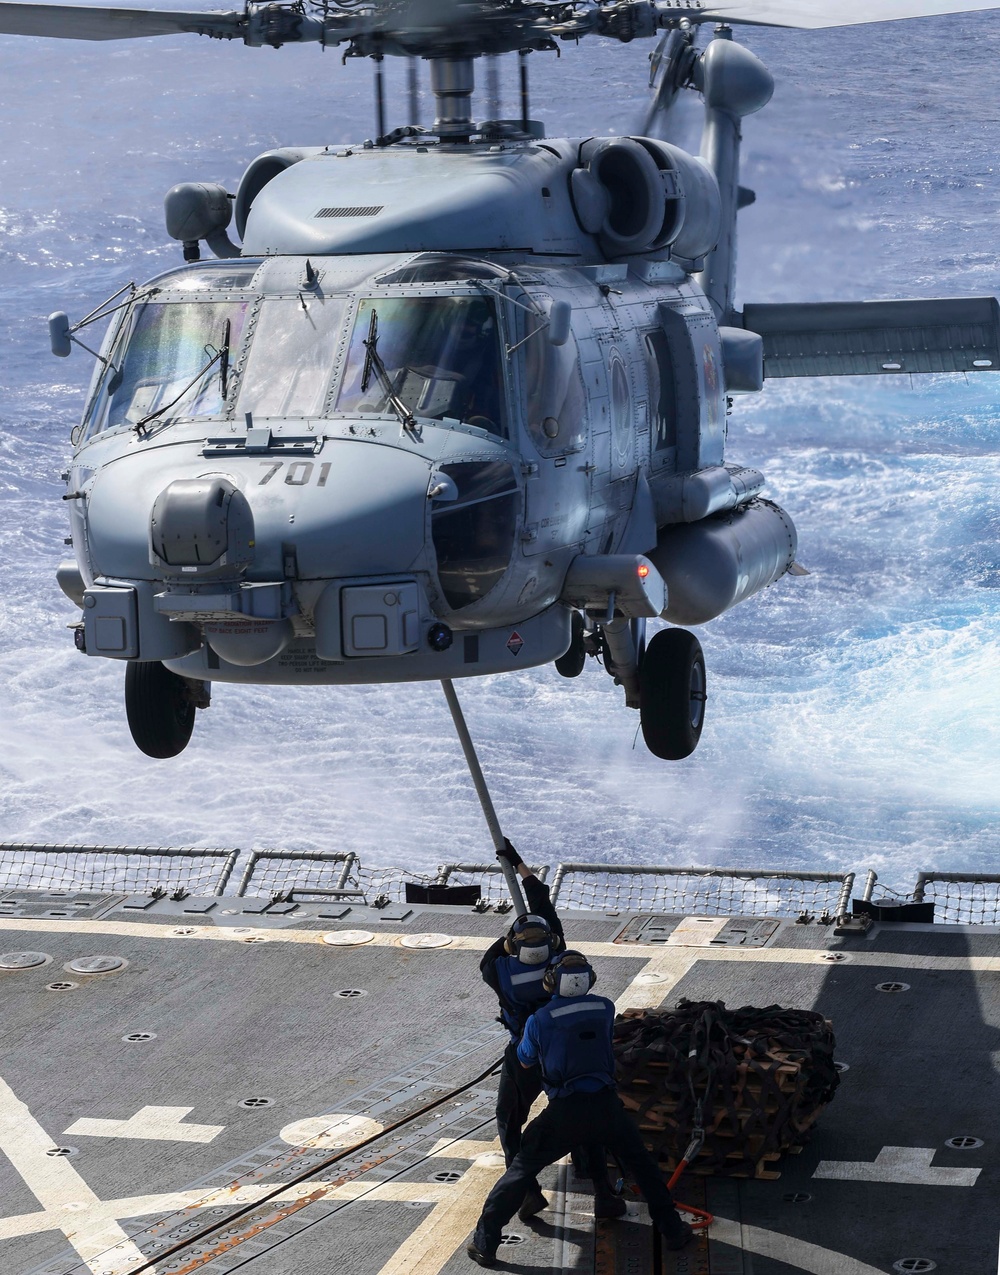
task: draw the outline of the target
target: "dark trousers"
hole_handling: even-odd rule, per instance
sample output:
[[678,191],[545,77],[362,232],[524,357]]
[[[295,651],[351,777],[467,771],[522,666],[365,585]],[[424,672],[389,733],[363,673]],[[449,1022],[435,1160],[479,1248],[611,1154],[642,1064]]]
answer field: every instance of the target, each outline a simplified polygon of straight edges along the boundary
[[[524,1068],[517,1057],[517,1045],[511,1041],[506,1048],[500,1073],[497,1096],[496,1117],[499,1139],[508,1169],[521,1148],[522,1130],[528,1119],[531,1107],[543,1088],[540,1067]],[[537,1186],[537,1179],[531,1178],[525,1185],[525,1190]],[[520,1199],[514,1208],[520,1207]]]
[[602,1145],[610,1150],[631,1173],[645,1198],[653,1224],[668,1238],[678,1237],[682,1227],[663,1177],[655,1161],[643,1144],[638,1130],[625,1111],[615,1090],[609,1088],[593,1093],[579,1093],[550,1100],[546,1109],[523,1131],[520,1150],[487,1198],[475,1232],[475,1245],[483,1252],[494,1253],[499,1244],[503,1228],[521,1204],[528,1186],[542,1169],[560,1159],[578,1145]]

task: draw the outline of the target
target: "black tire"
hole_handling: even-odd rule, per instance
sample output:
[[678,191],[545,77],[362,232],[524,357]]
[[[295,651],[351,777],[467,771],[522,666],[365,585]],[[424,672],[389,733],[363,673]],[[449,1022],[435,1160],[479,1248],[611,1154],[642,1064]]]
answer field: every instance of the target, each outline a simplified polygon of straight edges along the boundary
[[184,680],[157,662],[137,662],[126,665],[125,704],[128,723],[134,742],[141,751],[152,758],[163,759],[175,756],[184,750],[192,735],[196,711],[195,704],[187,692]]
[[571,622],[571,639],[570,644],[566,652],[555,660],[555,666],[560,675],[566,678],[574,678],[580,675],[584,669],[586,658],[586,653],[584,645],[584,623],[580,612],[573,611]]
[[646,648],[639,670],[641,728],[646,745],[655,756],[667,760],[678,760],[689,756],[698,744],[704,723],[706,692],[706,669],[702,648],[694,634],[682,629],[666,629],[655,634]]

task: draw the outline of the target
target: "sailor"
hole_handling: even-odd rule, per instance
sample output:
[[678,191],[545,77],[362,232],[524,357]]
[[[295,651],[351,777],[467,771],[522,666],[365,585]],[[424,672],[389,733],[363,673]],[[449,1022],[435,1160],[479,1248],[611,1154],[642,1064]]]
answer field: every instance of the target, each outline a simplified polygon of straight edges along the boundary
[[[528,868],[507,838],[497,856],[508,861],[521,878],[529,914],[515,920],[508,932],[488,949],[480,964],[483,979],[499,997],[501,1020],[511,1035],[505,1052],[498,1085],[496,1119],[500,1143],[508,1168],[520,1148],[522,1131],[533,1103],[542,1090],[542,1078],[539,1066],[523,1067],[518,1060],[517,1051],[525,1024],[533,1012],[548,1001],[550,994],[542,985],[549,963],[565,945],[561,922],[550,900],[548,887]],[[548,1203],[535,1178],[526,1182],[526,1191],[518,1213],[524,1221],[542,1211]]]
[[580,952],[564,951],[547,968],[543,984],[552,997],[527,1021],[517,1053],[518,1061],[527,1071],[539,1066],[549,1105],[523,1132],[520,1150],[487,1198],[467,1254],[481,1266],[493,1267],[502,1232],[539,1171],[569,1153],[585,1129],[588,1138],[607,1146],[630,1171],[646,1200],[652,1220],[662,1234],[668,1251],[681,1250],[694,1237],[691,1227],[678,1216],[664,1179],[618,1097],[615,1086],[612,1040],[615,1009],[610,999],[589,994],[597,976]]

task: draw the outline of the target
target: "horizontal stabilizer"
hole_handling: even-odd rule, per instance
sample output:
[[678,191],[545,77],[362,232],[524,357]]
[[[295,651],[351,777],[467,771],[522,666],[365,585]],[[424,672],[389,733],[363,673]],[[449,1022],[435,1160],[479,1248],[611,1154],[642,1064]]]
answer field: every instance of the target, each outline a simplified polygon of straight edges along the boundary
[[748,304],[743,311],[743,326],[764,338],[764,378],[848,375],[983,371],[1000,370],[1000,304],[995,297],[834,303]]

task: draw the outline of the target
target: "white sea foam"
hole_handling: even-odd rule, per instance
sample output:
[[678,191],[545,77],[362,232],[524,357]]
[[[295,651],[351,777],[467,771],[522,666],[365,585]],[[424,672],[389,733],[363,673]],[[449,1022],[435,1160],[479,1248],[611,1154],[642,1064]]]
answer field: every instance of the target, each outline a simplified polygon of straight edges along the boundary
[[[568,683],[548,669],[465,683],[460,689],[506,828],[534,857],[801,866],[868,866],[901,883],[921,866],[994,868],[1000,795],[997,396],[992,376],[771,384],[758,400],[739,402],[729,424],[732,458],[764,468],[771,493],[796,518],[807,577],[787,580],[703,631],[711,676],[708,726],[696,755],[674,766],[654,761],[634,739],[637,722],[600,668]],[[354,848],[369,859],[423,864],[487,854],[485,834],[436,685],[307,690],[219,687],[187,753],[155,763],[132,748],[121,705],[121,667],[77,656],[65,626],[75,614],[53,583],[66,526],[58,479],[90,369],[80,351],[64,364],[48,356],[44,317],[58,307],[79,315],[129,278],[147,276],[178,258],[162,232],[161,194],[180,179],[235,181],[253,154],[276,144],[355,140],[371,131],[368,68],[305,48],[269,52],[188,39],[92,46],[4,38],[0,115],[0,695],[0,840]],[[987,14],[894,27],[814,33],[750,32],[746,38],[777,72],[775,103],[746,124],[745,180],[759,200],[741,214],[740,299],[756,301],[998,292],[995,246],[1000,122],[970,107],[990,100],[1000,16]],[[592,42],[554,59],[533,54],[533,106],[553,134],[631,132],[642,114],[645,48]]]

